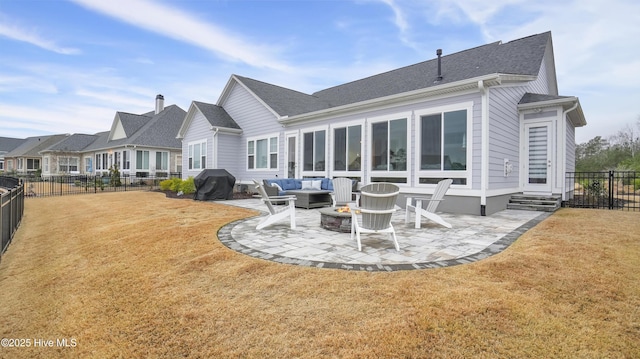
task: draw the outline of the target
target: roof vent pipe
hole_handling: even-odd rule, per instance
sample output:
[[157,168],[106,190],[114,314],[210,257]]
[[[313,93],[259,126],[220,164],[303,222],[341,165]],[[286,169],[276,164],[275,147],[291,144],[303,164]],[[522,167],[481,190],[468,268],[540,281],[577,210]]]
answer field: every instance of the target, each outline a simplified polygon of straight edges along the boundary
[[441,81],[443,79],[441,69],[441,61],[442,49],[437,49],[437,51],[436,53],[438,57],[438,72],[437,81]]
[[157,114],[163,111],[164,109],[164,99],[163,95],[159,94],[156,97],[156,103],[155,110],[155,114]]

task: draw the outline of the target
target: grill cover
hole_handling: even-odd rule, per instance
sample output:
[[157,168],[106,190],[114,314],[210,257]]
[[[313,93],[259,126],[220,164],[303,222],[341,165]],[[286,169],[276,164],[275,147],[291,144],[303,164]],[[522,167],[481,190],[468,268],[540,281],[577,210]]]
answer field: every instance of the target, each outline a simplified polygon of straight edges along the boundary
[[194,182],[196,189],[194,200],[233,199],[233,190],[235,183],[235,177],[227,171],[223,169],[204,169],[194,178]]

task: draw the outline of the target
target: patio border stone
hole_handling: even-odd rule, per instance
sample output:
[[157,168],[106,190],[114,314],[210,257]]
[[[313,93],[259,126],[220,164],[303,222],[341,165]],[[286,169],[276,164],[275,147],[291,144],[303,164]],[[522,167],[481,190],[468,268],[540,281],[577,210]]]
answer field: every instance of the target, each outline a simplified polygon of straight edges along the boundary
[[513,243],[523,234],[551,215],[552,213],[544,212],[540,214],[499,239],[479,252],[466,256],[453,259],[418,263],[396,264],[354,264],[307,260],[282,256],[263,252],[246,246],[235,241],[232,235],[232,230],[237,224],[255,216],[234,221],[222,226],[217,233],[218,238],[223,245],[232,250],[252,257],[279,263],[318,268],[335,269],[354,271],[383,272],[440,268],[472,263],[490,257],[503,251]]

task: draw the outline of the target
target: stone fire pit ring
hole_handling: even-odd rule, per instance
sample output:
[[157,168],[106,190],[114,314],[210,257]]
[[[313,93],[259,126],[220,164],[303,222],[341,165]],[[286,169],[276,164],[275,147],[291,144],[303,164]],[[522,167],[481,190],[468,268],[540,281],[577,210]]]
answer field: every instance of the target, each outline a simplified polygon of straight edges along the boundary
[[338,212],[338,208],[331,207],[327,208],[321,208],[319,211],[321,215],[321,227],[327,230],[336,232],[349,233],[351,232],[351,224],[352,216],[350,212]]

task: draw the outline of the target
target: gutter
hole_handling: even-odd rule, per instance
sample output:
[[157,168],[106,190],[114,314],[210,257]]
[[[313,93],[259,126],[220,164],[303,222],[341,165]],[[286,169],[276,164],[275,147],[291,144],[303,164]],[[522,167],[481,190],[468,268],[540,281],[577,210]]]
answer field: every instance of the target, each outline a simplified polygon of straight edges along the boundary
[[576,98],[574,105],[570,108],[562,112],[562,122],[561,126],[562,130],[561,132],[566,138],[561,142],[563,143],[561,156],[562,160],[562,192],[561,190],[562,201],[567,201],[566,194],[566,176],[565,178],[567,167],[566,169],[567,164],[566,157],[567,150],[566,135],[566,124],[568,113],[575,110],[578,107],[579,103]]
[[482,81],[484,86],[498,85],[505,82],[524,81],[530,81],[536,78],[534,76],[524,75],[515,75],[499,74],[495,74],[487,75],[455,82],[392,95],[385,97],[372,99],[359,102],[315,111],[299,115],[278,117],[278,121],[283,125],[343,113],[351,112],[370,107],[375,104],[380,106],[415,99],[423,99],[427,96],[433,96],[464,91],[470,91],[478,89]]

